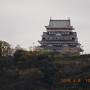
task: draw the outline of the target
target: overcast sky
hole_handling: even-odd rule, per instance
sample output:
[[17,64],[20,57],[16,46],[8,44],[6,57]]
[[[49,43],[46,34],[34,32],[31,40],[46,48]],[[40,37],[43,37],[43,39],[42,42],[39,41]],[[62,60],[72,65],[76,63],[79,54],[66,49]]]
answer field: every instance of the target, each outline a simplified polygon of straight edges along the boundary
[[8,42],[14,46],[15,46],[18,44],[19,44],[23,47],[27,48],[31,46],[33,46],[33,42],[35,42],[35,45],[38,45],[37,41],[41,39],[42,32],[46,30],[44,26],[47,25],[48,25],[50,17],[52,17],[52,19],[68,19],[69,16],[71,18],[71,22],[76,31],[78,35],[79,41],[82,45],[86,53],[90,53],[90,17],[90,0],[0,0],[0,40],[4,40]]

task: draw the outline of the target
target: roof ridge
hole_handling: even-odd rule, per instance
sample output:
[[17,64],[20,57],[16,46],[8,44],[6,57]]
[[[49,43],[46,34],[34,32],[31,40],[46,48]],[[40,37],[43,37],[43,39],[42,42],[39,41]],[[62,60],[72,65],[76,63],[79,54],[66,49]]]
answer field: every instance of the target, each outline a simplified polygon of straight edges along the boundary
[[70,19],[58,19],[60,20],[56,19],[50,19],[50,21],[70,21]]

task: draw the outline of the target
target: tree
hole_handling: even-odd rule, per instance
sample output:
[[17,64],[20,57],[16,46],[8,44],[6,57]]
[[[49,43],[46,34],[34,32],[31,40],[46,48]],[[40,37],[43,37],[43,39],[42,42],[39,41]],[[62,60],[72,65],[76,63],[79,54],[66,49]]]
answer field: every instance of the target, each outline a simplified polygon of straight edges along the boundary
[[19,44],[18,45],[17,44],[15,48],[16,52],[18,50],[23,50],[23,49]]
[[24,50],[16,50],[14,54],[14,60],[17,62],[23,62],[27,60],[27,58],[28,52]]
[[6,56],[11,54],[11,50],[10,45],[8,42],[4,41],[0,41],[0,56]]

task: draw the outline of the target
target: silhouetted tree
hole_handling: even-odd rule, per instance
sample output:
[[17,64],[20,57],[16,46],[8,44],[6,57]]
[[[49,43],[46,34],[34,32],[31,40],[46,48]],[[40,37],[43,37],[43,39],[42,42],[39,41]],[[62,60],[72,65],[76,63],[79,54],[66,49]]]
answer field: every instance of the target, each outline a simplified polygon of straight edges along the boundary
[[21,61],[22,62],[26,60],[27,58],[28,52],[24,50],[16,50],[16,52],[14,54],[14,60],[17,62]]

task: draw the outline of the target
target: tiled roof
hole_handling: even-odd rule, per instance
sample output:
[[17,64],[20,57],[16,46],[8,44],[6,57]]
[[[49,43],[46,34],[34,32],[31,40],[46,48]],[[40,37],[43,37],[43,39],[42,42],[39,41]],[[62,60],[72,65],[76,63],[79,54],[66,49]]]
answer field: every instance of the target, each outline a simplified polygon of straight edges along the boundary
[[70,23],[70,19],[68,20],[51,20],[49,21],[49,25],[45,27],[50,28],[71,28],[72,27]]

